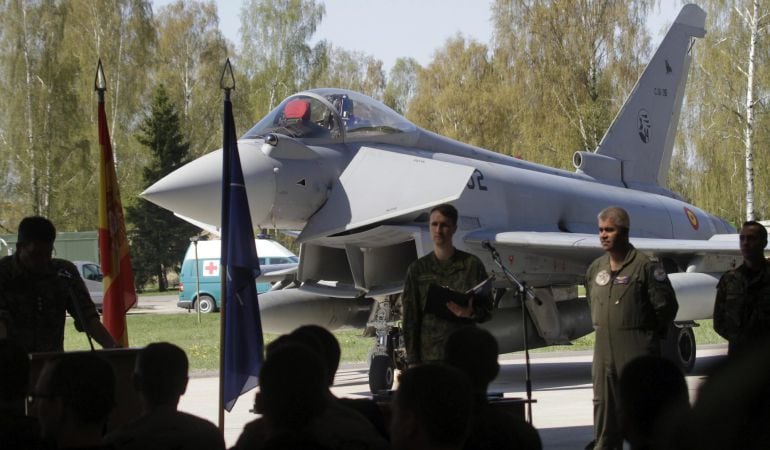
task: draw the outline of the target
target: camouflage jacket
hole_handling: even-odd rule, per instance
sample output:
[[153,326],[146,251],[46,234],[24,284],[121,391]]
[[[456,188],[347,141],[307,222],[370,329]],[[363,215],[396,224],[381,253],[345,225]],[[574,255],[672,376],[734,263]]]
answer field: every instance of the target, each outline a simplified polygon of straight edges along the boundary
[[635,249],[631,247],[620,269],[615,273],[611,272],[609,254],[596,259],[587,270],[585,283],[587,300],[589,300],[594,328],[605,327],[609,329],[638,329],[654,331],[660,337],[664,337],[678,310],[678,305],[672,286],[663,267]]
[[450,261],[440,262],[433,252],[413,262],[408,268],[403,293],[403,330],[408,362],[413,363],[442,360],[444,356],[444,345],[451,332],[463,326],[487,320],[491,317],[492,303],[491,296],[487,295],[473,299],[474,315],[472,319],[457,318],[448,320],[425,311],[428,290],[430,285],[434,284],[464,293],[488,277],[482,262],[475,256],[456,249]]
[[744,264],[723,274],[718,284],[713,316],[713,323],[715,331],[730,342],[731,349],[735,347],[742,347],[762,338],[770,337],[770,264],[766,263],[758,272],[750,271]]
[[0,318],[6,325],[10,338],[16,340],[30,352],[50,352],[63,350],[65,311],[75,318],[75,326],[80,331],[84,330],[80,319],[87,320],[98,315],[87,289],[76,268],[71,262],[59,259],[53,259],[48,270],[42,274],[32,274],[22,268],[15,255],[0,258]]

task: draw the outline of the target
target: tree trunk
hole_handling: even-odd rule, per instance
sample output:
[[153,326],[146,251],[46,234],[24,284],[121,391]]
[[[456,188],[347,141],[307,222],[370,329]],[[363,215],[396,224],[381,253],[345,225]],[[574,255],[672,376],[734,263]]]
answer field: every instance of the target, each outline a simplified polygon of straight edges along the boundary
[[753,0],[753,12],[750,18],[750,40],[747,77],[746,118],[745,141],[745,167],[746,189],[746,220],[750,221],[755,220],[754,205],[754,181],[753,160],[754,108],[755,104],[754,95],[755,59],[756,48],[759,29],[758,23],[759,19],[759,0]]
[[37,171],[33,118],[33,102],[32,93],[33,85],[32,63],[30,59],[30,42],[28,25],[27,10],[25,2],[20,2],[20,6],[22,18],[22,42],[25,65],[25,92],[26,96],[25,107],[25,111],[27,130],[27,139],[26,164],[28,164],[30,173],[31,197],[32,209],[36,215],[41,215],[42,211],[40,207],[40,195],[39,179]]
[[158,281],[158,292],[164,292],[168,290],[168,282],[166,274],[166,269],[164,265],[160,263],[159,270],[157,275]]

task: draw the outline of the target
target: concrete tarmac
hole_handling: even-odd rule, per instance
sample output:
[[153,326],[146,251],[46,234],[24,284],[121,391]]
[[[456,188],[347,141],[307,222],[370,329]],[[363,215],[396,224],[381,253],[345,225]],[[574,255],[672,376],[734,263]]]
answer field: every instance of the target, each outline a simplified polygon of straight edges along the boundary
[[177,291],[170,291],[166,294],[160,294],[149,296],[140,296],[137,301],[136,305],[128,311],[128,314],[176,314],[188,311],[176,306],[179,297]]
[[[532,408],[533,424],[538,430],[546,450],[566,450],[583,449],[592,438],[593,415],[591,375],[592,351],[577,351],[558,353],[531,353],[531,377],[533,403]],[[217,423],[218,378],[214,376],[191,377],[186,394],[180,400],[180,409]],[[490,387],[490,391],[504,393],[504,397],[526,397],[525,365],[523,352],[500,356],[501,373]],[[343,365],[338,372],[332,390],[338,397],[371,397],[368,387],[368,370],[365,364]],[[694,401],[698,388],[705,379],[705,373],[727,354],[727,345],[699,346],[695,369],[687,377],[691,401]],[[257,417],[248,410],[252,408],[255,390],[240,397],[232,412],[225,414],[225,439],[228,447],[234,445],[245,424]]]

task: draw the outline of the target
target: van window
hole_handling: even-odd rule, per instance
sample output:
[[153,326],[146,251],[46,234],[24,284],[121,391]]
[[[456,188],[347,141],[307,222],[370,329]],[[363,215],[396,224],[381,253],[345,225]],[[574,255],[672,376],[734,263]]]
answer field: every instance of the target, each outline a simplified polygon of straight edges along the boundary
[[85,264],[82,266],[83,274],[83,278],[87,280],[97,281],[102,281],[103,276],[98,266],[94,264]]

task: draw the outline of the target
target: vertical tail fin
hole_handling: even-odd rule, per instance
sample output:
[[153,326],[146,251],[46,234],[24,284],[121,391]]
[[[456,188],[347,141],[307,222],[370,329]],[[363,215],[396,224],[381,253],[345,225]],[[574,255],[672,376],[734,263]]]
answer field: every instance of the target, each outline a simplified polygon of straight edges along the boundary
[[594,152],[577,152],[573,161],[578,171],[598,179],[607,180],[623,183],[627,187],[648,190],[666,186],[669,166],[691,59],[690,52],[694,38],[704,36],[706,13],[697,5],[687,4],[682,9],[627,99]]

